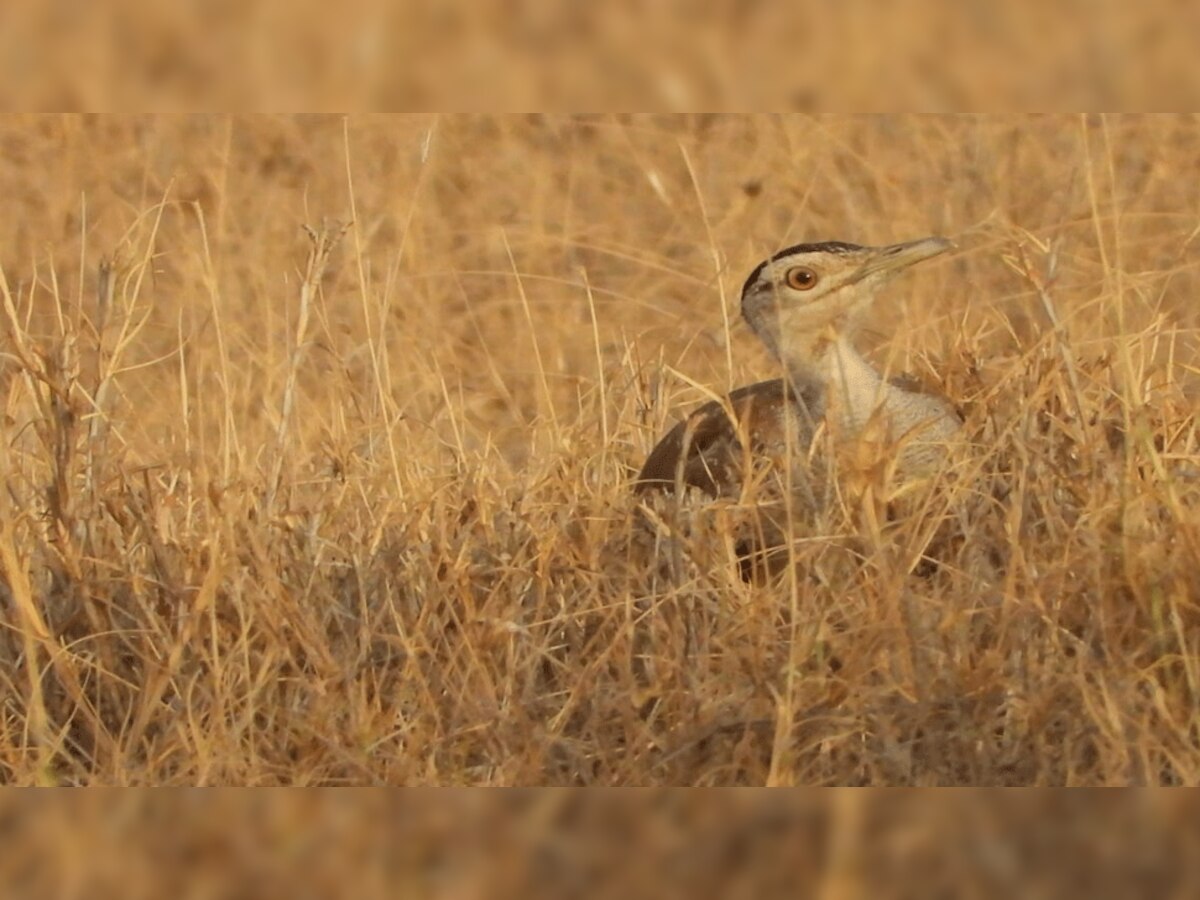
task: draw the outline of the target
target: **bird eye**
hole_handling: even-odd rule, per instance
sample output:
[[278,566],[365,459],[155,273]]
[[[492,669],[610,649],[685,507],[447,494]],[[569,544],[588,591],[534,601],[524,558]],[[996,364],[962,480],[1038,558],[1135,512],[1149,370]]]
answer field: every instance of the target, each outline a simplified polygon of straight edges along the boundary
[[805,291],[812,289],[816,284],[818,280],[817,273],[810,268],[801,266],[793,268],[787,271],[785,278],[787,285],[794,290]]

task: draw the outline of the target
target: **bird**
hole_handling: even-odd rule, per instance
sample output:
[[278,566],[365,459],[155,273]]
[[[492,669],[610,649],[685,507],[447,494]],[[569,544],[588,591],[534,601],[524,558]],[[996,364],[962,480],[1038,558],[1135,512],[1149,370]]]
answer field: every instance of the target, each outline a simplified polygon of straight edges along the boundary
[[828,460],[822,460],[815,436],[824,429],[833,439],[833,447],[853,446],[856,441],[878,441],[892,455],[897,477],[906,478],[935,470],[963,424],[953,405],[943,397],[918,390],[911,379],[886,380],[854,347],[854,337],[870,313],[883,286],[904,269],[949,251],[954,245],[944,237],[935,236],[884,246],[867,246],[841,241],[803,243],[783,249],[753,268],[741,291],[741,316],[782,367],[783,376],[736,389],[725,398],[705,403],[670,430],[651,450],[634,483],[639,494],[657,491],[681,494],[693,488],[710,497],[752,502],[763,512],[753,538],[738,543],[743,577],[750,581],[748,557],[784,545],[797,520],[812,519],[829,500]]

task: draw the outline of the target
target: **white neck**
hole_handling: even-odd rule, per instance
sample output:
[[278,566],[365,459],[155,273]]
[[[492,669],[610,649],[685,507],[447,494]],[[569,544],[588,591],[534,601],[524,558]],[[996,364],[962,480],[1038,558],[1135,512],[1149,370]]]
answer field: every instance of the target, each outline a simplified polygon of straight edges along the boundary
[[830,346],[820,362],[821,374],[826,386],[826,415],[848,434],[857,434],[864,426],[872,414],[882,401],[889,388],[880,375],[853,347],[845,338],[839,337]]

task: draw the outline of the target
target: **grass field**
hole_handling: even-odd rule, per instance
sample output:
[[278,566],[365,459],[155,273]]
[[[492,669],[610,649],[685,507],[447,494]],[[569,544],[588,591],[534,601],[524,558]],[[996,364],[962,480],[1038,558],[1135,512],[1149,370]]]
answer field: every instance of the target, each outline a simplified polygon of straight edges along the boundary
[[[5,627],[0,634],[0,778],[9,783],[462,784],[1107,784],[1200,782],[1200,450],[1196,426],[1200,119],[1165,117],[422,117],[74,118],[0,117],[0,261],[2,288],[0,559]],[[890,242],[936,233],[953,237],[960,249],[896,280],[861,344],[882,368],[916,373],[952,398],[964,414],[968,442],[936,483],[901,496],[882,459],[845,474],[832,528],[795,548],[796,565],[772,584],[740,581],[729,534],[742,509],[693,502],[673,523],[648,524],[628,486],[651,445],[681,415],[714,393],[777,373],[737,314],[741,280],[768,253],[804,239]]]

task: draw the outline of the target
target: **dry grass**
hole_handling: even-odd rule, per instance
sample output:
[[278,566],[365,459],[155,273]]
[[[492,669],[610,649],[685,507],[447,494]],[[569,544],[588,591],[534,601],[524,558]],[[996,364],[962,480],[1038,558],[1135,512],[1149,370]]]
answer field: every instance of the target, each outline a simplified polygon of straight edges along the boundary
[[[1119,784],[1200,782],[1200,525],[1196,398],[1200,120],[1176,118],[247,118],[8,118],[0,119],[0,265],[4,273],[0,543],[4,608],[0,777],[11,783]],[[797,546],[797,566],[772,585],[746,586],[737,578],[728,534],[738,510],[701,506],[655,532],[639,525],[628,482],[656,437],[708,392],[773,374],[770,364],[735,315],[741,278],[766,252],[807,237],[886,242],[937,232],[956,237],[962,252],[897,282],[868,341],[879,364],[923,374],[962,405],[972,442],[940,483],[905,499],[900,517],[884,464],[849,473],[828,531]],[[314,254],[304,224],[332,242]]]

